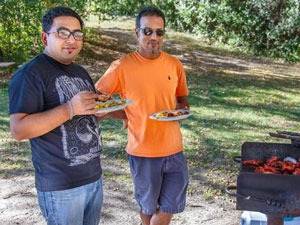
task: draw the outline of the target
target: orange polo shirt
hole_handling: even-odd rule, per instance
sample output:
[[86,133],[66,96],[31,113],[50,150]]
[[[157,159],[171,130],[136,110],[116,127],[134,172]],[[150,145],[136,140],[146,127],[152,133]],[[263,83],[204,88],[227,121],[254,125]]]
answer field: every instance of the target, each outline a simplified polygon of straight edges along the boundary
[[173,122],[157,121],[149,118],[150,115],[156,112],[175,109],[176,105],[176,100],[175,96],[186,96],[188,93],[185,74],[183,67],[180,61],[167,53],[161,52],[160,57],[154,60],[150,60],[143,57],[138,52],[133,52],[112,63],[106,72],[95,85],[96,89],[103,93],[114,94],[119,93],[122,98],[128,99],[134,102],[125,108],[125,111],[129,121],[128,126],[128,143],[125,150],[131,155],[143,157],[159,157],[168,156],[179,152],[183,150],[182,137],[178,121]]

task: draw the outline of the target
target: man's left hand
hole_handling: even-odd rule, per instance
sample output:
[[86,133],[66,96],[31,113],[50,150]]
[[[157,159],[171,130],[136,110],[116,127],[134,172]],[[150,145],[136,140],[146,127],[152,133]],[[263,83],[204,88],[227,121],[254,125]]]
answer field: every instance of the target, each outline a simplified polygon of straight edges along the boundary
[[189,110],[190,106],[189,108],[189,104],[188,101],[187,96],[177,96],[176,99],[177,100],[176,109],[182,109]]

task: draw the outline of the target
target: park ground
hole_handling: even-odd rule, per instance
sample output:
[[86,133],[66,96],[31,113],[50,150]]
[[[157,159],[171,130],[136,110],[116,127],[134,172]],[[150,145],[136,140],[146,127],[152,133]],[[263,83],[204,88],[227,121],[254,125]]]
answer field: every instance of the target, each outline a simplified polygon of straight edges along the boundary
[[[173,217],[172,225],[194,224],[215,225],[235,225],[240,224],[241,211],[235,210],[235,199],[228,197],[224,191],[225,186],[235,185],[240,166],[232,161],[232,157],[240,154],[240,146],[247,141],[272,142],[283,142],[285,141],[269,137],[268,133],[280,130],[297,131],[299,127],[300,77],[300,69],[299,64],[290,64],[261,57],[256,57],[232,50],[225,46],[217,47],[192,35],[169,31],[163,49],[181,60],[185,68],[190,92],[189,99],[193,116],[181,123],[185,153],[188,161],[190,181],[187,196],[187,202],[185,211]],[[0,82],[1,87],[0,102],[0,223],[7,225],[34,225],[45,224],[38,206],[34,184],[34,173],[31,161],[30,147],[28,141],[17,142],[10,137],[9,126],[7,88],[12,71],[8,69],[1,71]],[[102,156],[104,196],[101,224],[106,225],[124,224],[133,225],[139,225],[138,207],[134,199],[133,188],[126,153],[124,149],[126,145],[126,131],[121,131],[121,122],[107,119],[100,125],[102,129],[104,148]],[[134,33],[134,20],[124,18],[112,21],[105,21],[100,23],[94,19],[87,23],[87,37],[83,51],[76,63],[89,66],[88,71],[95,82],[103,74],[112,61],[130,52],[136,50],[137,44]]]

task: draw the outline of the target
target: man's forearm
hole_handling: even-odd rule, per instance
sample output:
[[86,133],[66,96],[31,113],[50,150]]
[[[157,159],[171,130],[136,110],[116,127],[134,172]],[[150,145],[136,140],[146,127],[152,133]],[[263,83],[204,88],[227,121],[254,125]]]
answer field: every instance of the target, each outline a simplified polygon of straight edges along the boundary
[[95,109],[95,100],[98,95],[91,91],[82,91],[73,96],[69,103],[65,103],[54,108],[43,112],[32,114],[18,113],[10,115],[10,122],[11,134],[16,140],[29,139],[40,136],[51,131],[65,122],[70,119],[71,115],[70,114],[72,108],[72,116],[79,115],[92,115],[96,113],[98,109]]
[[189,109],[190,107],[188,101],[187,96],[177,96],[176,98],[177,102],[176,109]]
[[59,126],[65,122],[70,119],[70,111],[69,104],[65,103],[53,109],[38,113],[32,114],[17,113],[10,115],[10,123],[11,133],[14,138],[19,141],[25,139],[29,139],[37,137],[47,133]]
[[105,118],[117,119],[122,120],[126,120],[127,118],[126,114],[124,110],[120,110],[112,112],[111,112],[105,115]]

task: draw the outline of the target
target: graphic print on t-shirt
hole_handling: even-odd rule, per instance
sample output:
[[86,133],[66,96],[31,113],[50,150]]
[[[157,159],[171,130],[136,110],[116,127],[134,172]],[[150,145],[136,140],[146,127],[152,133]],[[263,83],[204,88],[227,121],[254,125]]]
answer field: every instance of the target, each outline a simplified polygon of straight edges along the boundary
[[[90,160],[96,157],[99,157],[101,149],[101,138],[99,129],[98,122],[95,116],[75,116],[73,119],[68,121],[62,125],[60,127],[62,134],[62,139],[64,155],[70,162],[69,166],[74,166],[87,163]],[[93,91],[93,88],[89,81],[78,77],[71,78],[67,76],[61,76],[56,79],[55,83],[56,89],[58,93],[60,102],[62,104],[70,100],[73,96],[82,91],[88,90]]]

